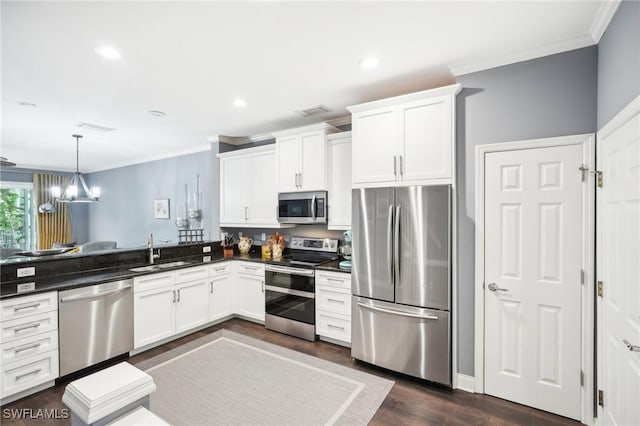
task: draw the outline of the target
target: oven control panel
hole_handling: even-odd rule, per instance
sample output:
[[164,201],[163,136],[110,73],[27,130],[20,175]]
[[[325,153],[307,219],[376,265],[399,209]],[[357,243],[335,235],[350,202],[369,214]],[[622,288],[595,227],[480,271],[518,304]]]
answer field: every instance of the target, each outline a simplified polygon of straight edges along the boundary
[[338,248],[338,240],[325,238],[325,239],[312,238],[298,237],[292,237],[291,242],[291,248],[294,249],[316,251],[333,252],[337,252]]

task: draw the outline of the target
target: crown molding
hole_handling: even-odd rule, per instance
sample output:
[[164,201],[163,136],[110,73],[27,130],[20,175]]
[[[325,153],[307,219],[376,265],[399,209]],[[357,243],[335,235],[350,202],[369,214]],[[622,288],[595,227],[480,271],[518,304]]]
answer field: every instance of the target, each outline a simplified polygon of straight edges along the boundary
[[602,2],[589,30],[590,35],[596,44],[599,43],[610,22],[618,8],[621,2],[620,0],[607,0]]
[[462,86],[458,83],[454,84],[403,95],[388,98],[350,106],[346,109],[352,113],[356,113],[399,104],[400,103],[404,103],[411,102],[448,95],[455,95],[460,92]]
[[594,40],[590,34],[584,34],[556,42],[543,45],[522,51],[485,60],[476,62],[449,66],[450,71],[455,77],[511,64],[538,58],[568,51],[590,46],[595,44]]
[[92,173],[114,169],[128,166],[156,161],[191,154],[209,151],[212,149],[210,143],[205,145],[201,145],[187,149],[178,151],[174,151],[161,154],[155,156],[147,157],[143,159],[139,159],[127,161],[99,167],[99,168],[89,170],[87,173]]

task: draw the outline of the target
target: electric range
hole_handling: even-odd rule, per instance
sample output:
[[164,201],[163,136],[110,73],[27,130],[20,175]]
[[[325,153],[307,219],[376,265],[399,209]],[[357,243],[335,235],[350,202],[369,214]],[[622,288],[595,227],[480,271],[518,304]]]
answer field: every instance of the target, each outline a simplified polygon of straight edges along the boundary
[[316,339],[315,326],[315,273],[313,267],[334,260],[338,259],[338,239],[324,239],[292,237],[290,251],[286,258],[288,266],[269,264],[265,265],[265,289],[266,302],[265,328],[313,341]]

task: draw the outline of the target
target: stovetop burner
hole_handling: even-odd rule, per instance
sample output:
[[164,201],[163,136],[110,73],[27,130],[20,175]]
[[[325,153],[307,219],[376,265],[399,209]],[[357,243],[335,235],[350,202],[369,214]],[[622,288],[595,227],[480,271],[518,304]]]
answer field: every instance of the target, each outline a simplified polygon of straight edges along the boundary
[[313,254],[299,253],[291,253],[290,255],[286,256],[290,261],[291,264],[307,265],[311,266],[315,266],[332,261],[336,260],[340,257],[336,254],[332,254],[322,255],[314,253]]

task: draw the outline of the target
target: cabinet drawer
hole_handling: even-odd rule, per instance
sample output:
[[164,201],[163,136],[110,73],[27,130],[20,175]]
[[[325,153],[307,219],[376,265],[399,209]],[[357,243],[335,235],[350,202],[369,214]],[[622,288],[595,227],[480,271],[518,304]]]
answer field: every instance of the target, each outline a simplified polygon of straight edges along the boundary
[[316,289],[316,309],[319,311],[325,311],[350,316],[351,312],[351,296],[350,292],[344,292],[339,289],[336,289],[331,287],[317,286]]
[[134,278],[134,293],[152,289],[157,288],[168,286],[174,286],[176,279],[176,273],[173,271],[167,272],[147,275]]
[[351,320],[346,317],[342,317],[338,315],[333,315],[322,312],[316,312],[316,330],[317,334],[326,337],[349,343],[351,342]]
[[57,350],[58,346],[58,335],[57,331],[51,331],[46,333],[42,333],[10,342],[0,345],[1,354],[0,357],[0,364],[3,365],[26,358],[34,356],[53,350]]
[[45,313],[38,314],[10,321],[6,321],[1,324],[0,337],[3,344],[23,338],[51,331],[57,330],[58,322],[58,315],[57,311],[53,311]]
[[316,284],[319,285],[328,286],[337,288],[342,289],[346,291],[351,292],[351,275],[347,273],[337,273],[326,271],[316,271]]
[[237,265],[237,272],[244,274],[264,277],[265,271],[264,265],[256,263],[248,262],[239,262]]
[[200,266],[178,270],[176,272],[176,282],[185,282],[194,280],[203,279],[208,277],[208,266]]
[[209,276],[212,277],[227,274],[231,272],[231,263],[229,262],[222,262],[220,263],[215,264],[209,266]]
[[26,358],[9,364],[3,365],[2,370],[2,383],[0,391],[0,397],[3,398],[55,379],[58,377],[58,350],[53,350],[42,354]]
[[57,291],[14,298],[0,301],[0,321],[12,320],[30,315],[57,310]]

